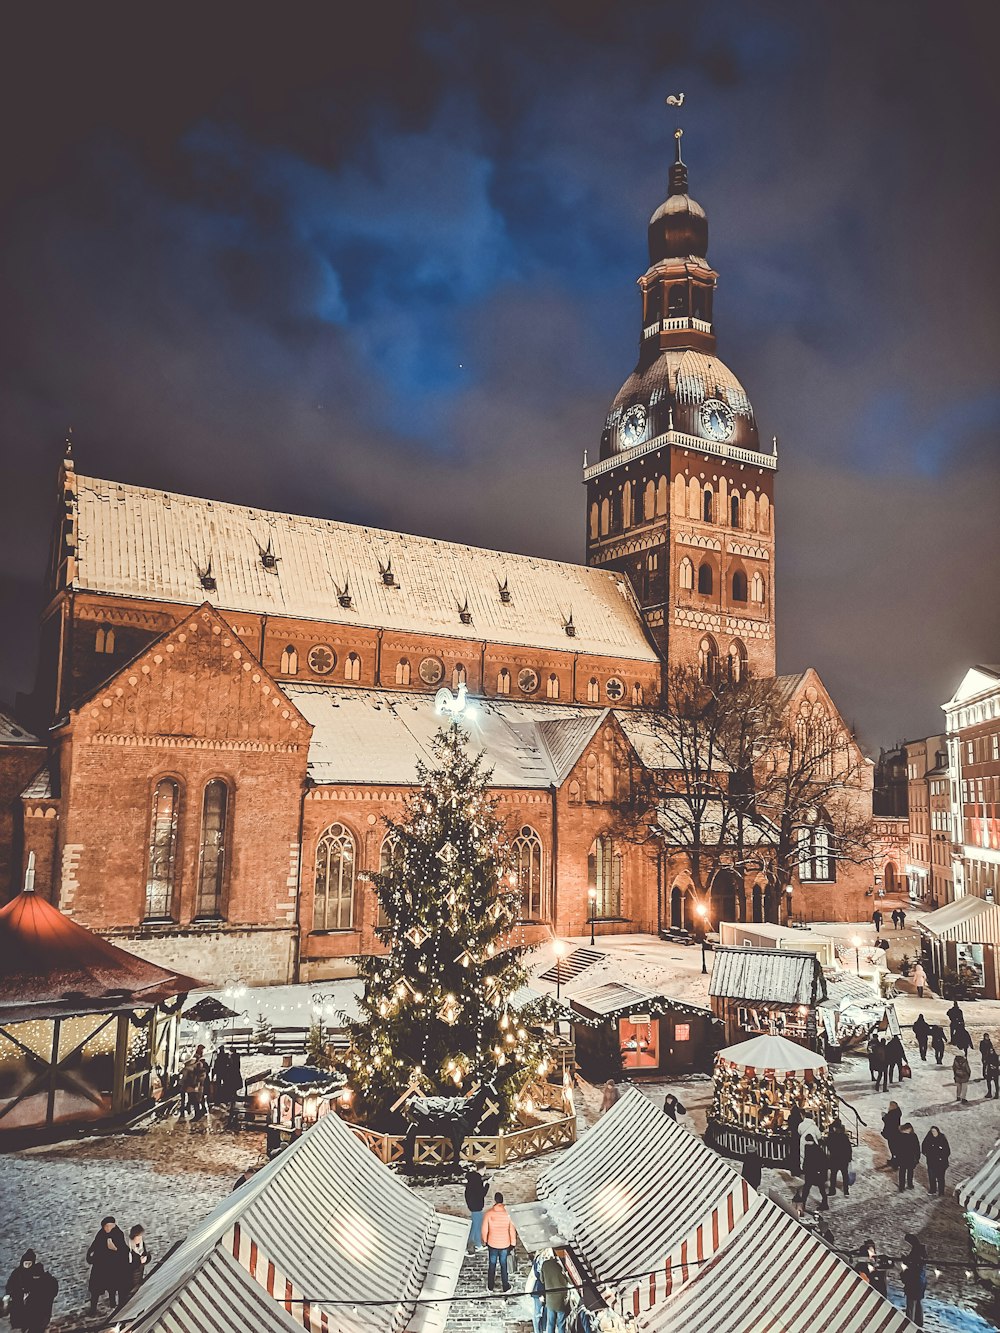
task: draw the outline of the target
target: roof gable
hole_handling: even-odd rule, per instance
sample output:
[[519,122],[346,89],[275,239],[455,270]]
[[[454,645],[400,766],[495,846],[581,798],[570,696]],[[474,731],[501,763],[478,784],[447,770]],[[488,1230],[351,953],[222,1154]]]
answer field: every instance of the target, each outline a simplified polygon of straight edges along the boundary
[[978,697],[979,695],[996,691],[1000,685],[1000,667],[984,665],[979,665],[968,668],[951,699],[942,706],[945,710],[958,706]]

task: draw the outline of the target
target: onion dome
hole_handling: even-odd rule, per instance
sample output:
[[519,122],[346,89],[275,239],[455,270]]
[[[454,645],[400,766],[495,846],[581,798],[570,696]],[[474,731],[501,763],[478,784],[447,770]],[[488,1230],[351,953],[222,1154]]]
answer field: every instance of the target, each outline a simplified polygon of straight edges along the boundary
[[688,195],[688,169],[681,156],[681,129],[675,132],[675,160],[670,166],[668,197],[652,215],[648,228],[649,264],[654,265],[670,259],[689,257],[706,258],[708,245],[708,222],[704,209]]

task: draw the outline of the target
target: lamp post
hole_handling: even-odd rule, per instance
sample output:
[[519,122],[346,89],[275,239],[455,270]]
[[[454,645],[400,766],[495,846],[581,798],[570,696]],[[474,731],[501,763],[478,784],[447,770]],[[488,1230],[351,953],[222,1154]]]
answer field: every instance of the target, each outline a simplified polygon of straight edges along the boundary
[[560,1002],[561,992],[561,971],[562,959],[566,951],[566,946],[563,940],[556,940],[553,947],[556,959],[556,983],[557,989],[556,994],[557,1002]]
[[701,923],[701,942],[702,964],[701,970],[703,975],[708,975],[707,963],[706,944],[708,925],[708,907],[703,903],[698,905],[696,911]]
[[588,891],[590,935],[590,945],[593,949],[595,945],[595,924],[597,901],[597,891],[596,887],[591,887]]
[[851,944],[855,947],[856,957],[856,970],[858,975],[860,976],[860,948],[863,941],[857,936],[852,938]]

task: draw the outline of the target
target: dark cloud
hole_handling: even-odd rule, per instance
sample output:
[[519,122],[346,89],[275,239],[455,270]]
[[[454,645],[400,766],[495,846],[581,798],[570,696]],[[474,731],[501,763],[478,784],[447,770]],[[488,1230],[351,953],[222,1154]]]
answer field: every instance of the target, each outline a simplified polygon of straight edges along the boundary
[[11,17],[0,117],[3,140],[0,419],[5,589],[12,603],[0,651],[3,690],[28,687],[60,439],[72,422],[81,469],[131,481],[577,560],[583,549],[582,449],[596,449],[607,405],[633,365],[646,218],[663,195],[673,121],[662,105],[665,92],[682,89],[692,191],[710,211],[721,354],[749,388],[764,436],[779,435],[779,666],[816,665],[870,742],[931,730],[967,661],[997,658],[998,321],[996,300],[1000,189],[990,168],[1000,92],[990,66],[999,24],[994,9],[962,0],[942,11],[927,0],[815,5],[710,1],[703,5],[372,6],[346,27],[341,6],[175,6],[161,22],[132,7],[23,7]]

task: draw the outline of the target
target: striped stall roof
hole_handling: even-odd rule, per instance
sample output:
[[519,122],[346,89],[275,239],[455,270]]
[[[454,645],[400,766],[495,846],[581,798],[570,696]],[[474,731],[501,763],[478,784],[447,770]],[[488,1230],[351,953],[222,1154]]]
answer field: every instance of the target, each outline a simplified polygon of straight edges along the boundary
[[957,1190],[957,1198],[963,1209],[970,1212],[975,1212],[1000,1226],[1000,1143],[998,1143],[979,1171],[960,1185]]
[[920,929],[936,939],[976,943],[987,943],[1000,944],[1000,906],[969,894],[954,901],[931,913],[919,922]]
[[148,1319],[131,1327],[140,1328],[146,1333],[211,1333],[222,1330],[253,1329],[255,1333],[301,1333],[302,1325],[278,1303],[225,1251],[213,1248],[180,1290],[157,1311],[150,1311]]
[[766,1034],[757,1036],[718,1052],[716,1059],[757,1074],[772,1073],[792,1074],[801,1081],[807,1072],[814,1072],[827,1068],[827,1062],[823,1057],[779,1035]]
[[696,1330],[717,1330],[721,1333],[798,1333],[913,1333],[916,1326],[820,1240],[770,1200],[756,1195],[754,1207],[733,1239],[672,1298],[638,1322],[644,1333],[692,1333]]
[[[117,1317],[123,1333],[151,1333],[155,1329],[215,1333],[257,1325],[206,1316],[201,1323],[184,1324],[180,1312],[195,1308],[208,1259],[224,1256],[245,1275],[245,1291],[260,1293],[274,1309],[283,1308],[296,1326],[320,1333],[403,1333],[403,1329],[434,1333],[443,1327],[464,1254],[468,1222],[437,1215],[431,1206],[413,1195],[355,1136],[336,1114],[330,1113],[215,1209],[152,1274]],[[382,1301],[386,1304],[353,1308],[354,1301]],[[434,1304],[415,1304],[421,1298],[445,1298]],[[283,1329],[287,1325],[277,1322],[260,1327]]]
[[617,1302],[623,1313],[636,1314],[657,1304],[698,1272],[696,1264],[715,1253],[741,1222],[757,1195],[730,1165],[633,1087],[539,1179],[537,1190],[556,1226],[591,1270],[609,1299]]
[[765,948],[719,947],[713,951],[713,967],[709,989],[709,996],[745,1000],[765,1000],[772,1003],[813,1005],[826,997],[826,985],[821,966],[815,954]]

